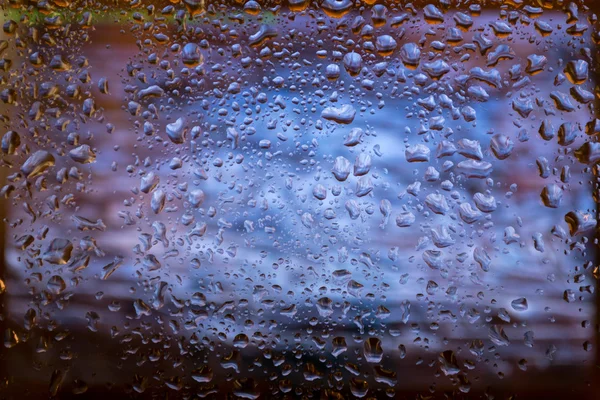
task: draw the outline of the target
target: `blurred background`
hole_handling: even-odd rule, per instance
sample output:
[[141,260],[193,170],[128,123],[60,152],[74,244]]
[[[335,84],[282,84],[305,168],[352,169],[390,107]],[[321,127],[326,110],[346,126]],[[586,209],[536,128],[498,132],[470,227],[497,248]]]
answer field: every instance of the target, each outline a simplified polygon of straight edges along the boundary
[[[156,4],[155,10],[93,11],[88,24],[84,8],[66,7],[64,22],[49,21],[61,8],[47,13],[5,6],[3,24],[19,21],[18,34],[4,28],[2,56],[13,64],[2,72],[2,89],[15,88],[18,100],[2,104],[4,130],[20,134],[19,151],[3,155],[2,296],[2,398],[261,398],[510,398],[598,398],[598,374],[595,228],[572,236],[564,215],[576,211],[594,218],[594,176],[590,167],[576,161],[573,152],[592,138],[584,129],[595,118],[595,99],[571,98],[572,112],[566,112],[553,94],[596,89],[594,69],[585,82],[570,82],[567,67],[571,59],[594,63],[597,51],[592,38],[593,10],[565,4],[566,12],[539,8],[476,7],[474,2],[460,9],[472,17],[471,26],[451,7],[436,22],[426,7],[389,5],[383,18],[375,7],[349,11],[337,19],[311,6],[302,11],[243,5],[209,8],[192,20],[180,22],[178,9],[194,12],[192,6]],[[351,162],[367,154],[371,193],[357,197],[362,177],[352,175],[341,183],[330,173],[338,156]],[[464,139],[480,143],[488,169],[483,179],[457,165],[467,159],[460,151],[440,152]],[[39,149],[55,154],[55,164],[41,178],[21,177],[22,164]],[[350,125],[323,118],[323,109],[350,104],[357,114]],[[496,158],[490,146],[499,133],[515,146],[507,159]],[[420,65],[414,69],[401,60],[401,47],[412,42],[420,49]],[[542,190],[552,183],[561,189],[562,201],[557,209],[544,206]],[[167,133],[184,117],[188,136],[183,144],[173,143]],[[494,213],[476,212],[476,194],[495,197]],[[410,162],[406,154],[421,145],[431,149],[430,162]],[[86,143],[96,155],[92,163],[80,163],[70,153]],[[394,38],[398,46],[388,55],[372,47],[384,34]],[[352,49],[362,56],[358,75],[351,74],[345,55]],[[432,211],[430,195],[443,195],[449,209],[441,216]],[[443,58],[449,67],[437,81],[432,63]],[[195,62],[185,64],[187,43],[197,43]],[[381,362],[368,361],[379,352],[364,350],[374,342],[384,350]],[[202,203],[194,207],[191,192],[201,189]],[[542,124],[553,125],[553,137],[544,139]],[[326,199],[316,199],[315,186],[326,189]],[[164,207],[156,206],[158,189],[165,194]],[[574,140],[561,144],[570,127]],[[383,213],[387,201],[392,206],[387,221]],[[40,39],[28,41],[33,28]]]

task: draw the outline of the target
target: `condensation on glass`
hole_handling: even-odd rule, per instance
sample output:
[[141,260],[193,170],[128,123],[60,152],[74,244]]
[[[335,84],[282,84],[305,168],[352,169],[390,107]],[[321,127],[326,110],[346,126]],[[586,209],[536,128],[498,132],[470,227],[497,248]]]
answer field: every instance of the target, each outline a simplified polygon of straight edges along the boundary
[[3,0],[0,43],[1,205],[0,324],[4,339],[0,358],[0,397],[10,399],[75,398],[152,398],[213,399],[492,398],[598,399],[599,393],[597,224],[600,119],[596,119],[599,29],[594,2],[550,0],[399,2],[332,0],[244,1],[220,2],[191,0],[111,2]]

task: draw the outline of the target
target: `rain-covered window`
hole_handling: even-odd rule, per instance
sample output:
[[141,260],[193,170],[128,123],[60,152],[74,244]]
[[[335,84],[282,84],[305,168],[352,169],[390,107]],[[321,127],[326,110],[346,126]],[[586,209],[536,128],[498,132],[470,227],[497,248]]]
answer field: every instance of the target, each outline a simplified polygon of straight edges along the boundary
[[449,399],[599,399],[600,395],[597,234],[598,179],[600,155],[597,76],[600,38],[596,0],[467,0],[409,1],[350,0],[214,1],[210,0],[124,1],[2,0],[0,44],[0,262],[0,327],[4,338],[0,359],[0,398],[15,399],[164,399]]

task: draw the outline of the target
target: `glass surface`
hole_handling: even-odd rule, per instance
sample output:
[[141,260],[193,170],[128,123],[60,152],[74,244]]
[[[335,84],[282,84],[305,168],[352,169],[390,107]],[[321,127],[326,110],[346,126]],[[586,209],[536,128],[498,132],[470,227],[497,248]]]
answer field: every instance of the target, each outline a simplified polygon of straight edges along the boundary
[[0,358],[0,398],[350,399],[354,398],[599,399],[597,216],[600,119],[596,119],[599,28],[595,1],[523,1],[353,2],[345,0],[266,2],[249,1],[83,2],[4,0],[0,43],[1,209],[0,323],[4,340]]

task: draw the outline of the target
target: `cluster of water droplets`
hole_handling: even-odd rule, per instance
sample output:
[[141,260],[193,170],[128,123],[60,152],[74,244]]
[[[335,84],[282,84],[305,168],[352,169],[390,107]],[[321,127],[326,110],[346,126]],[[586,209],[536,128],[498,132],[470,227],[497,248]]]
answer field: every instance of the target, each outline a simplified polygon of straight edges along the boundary
[[[243,1],[218,3],[189,0],[156,3],[134,0],[120,10],[101,4],[5,1],[0,67],[3,226],[6,266],[0,284],[6,360],[19,366],[1,389],[37,393],[25,383],[32,376],[49,383],[49,395],[90,393],[100,387],[110,393],[140,395],[179,392],[183,398],[382,398],[406,391],[436,396],[446,393],[495,392],[504,377],[526,372],[528,361],[543,369],[554,361],[591,363],[594,287],[600,273],[594,261],[600,121],[595,118],[598,20],[582,2],[442,1],[432,4],[336,0],[271,2]],[[579,328],[574,343],[553,337],[553,324]]]

